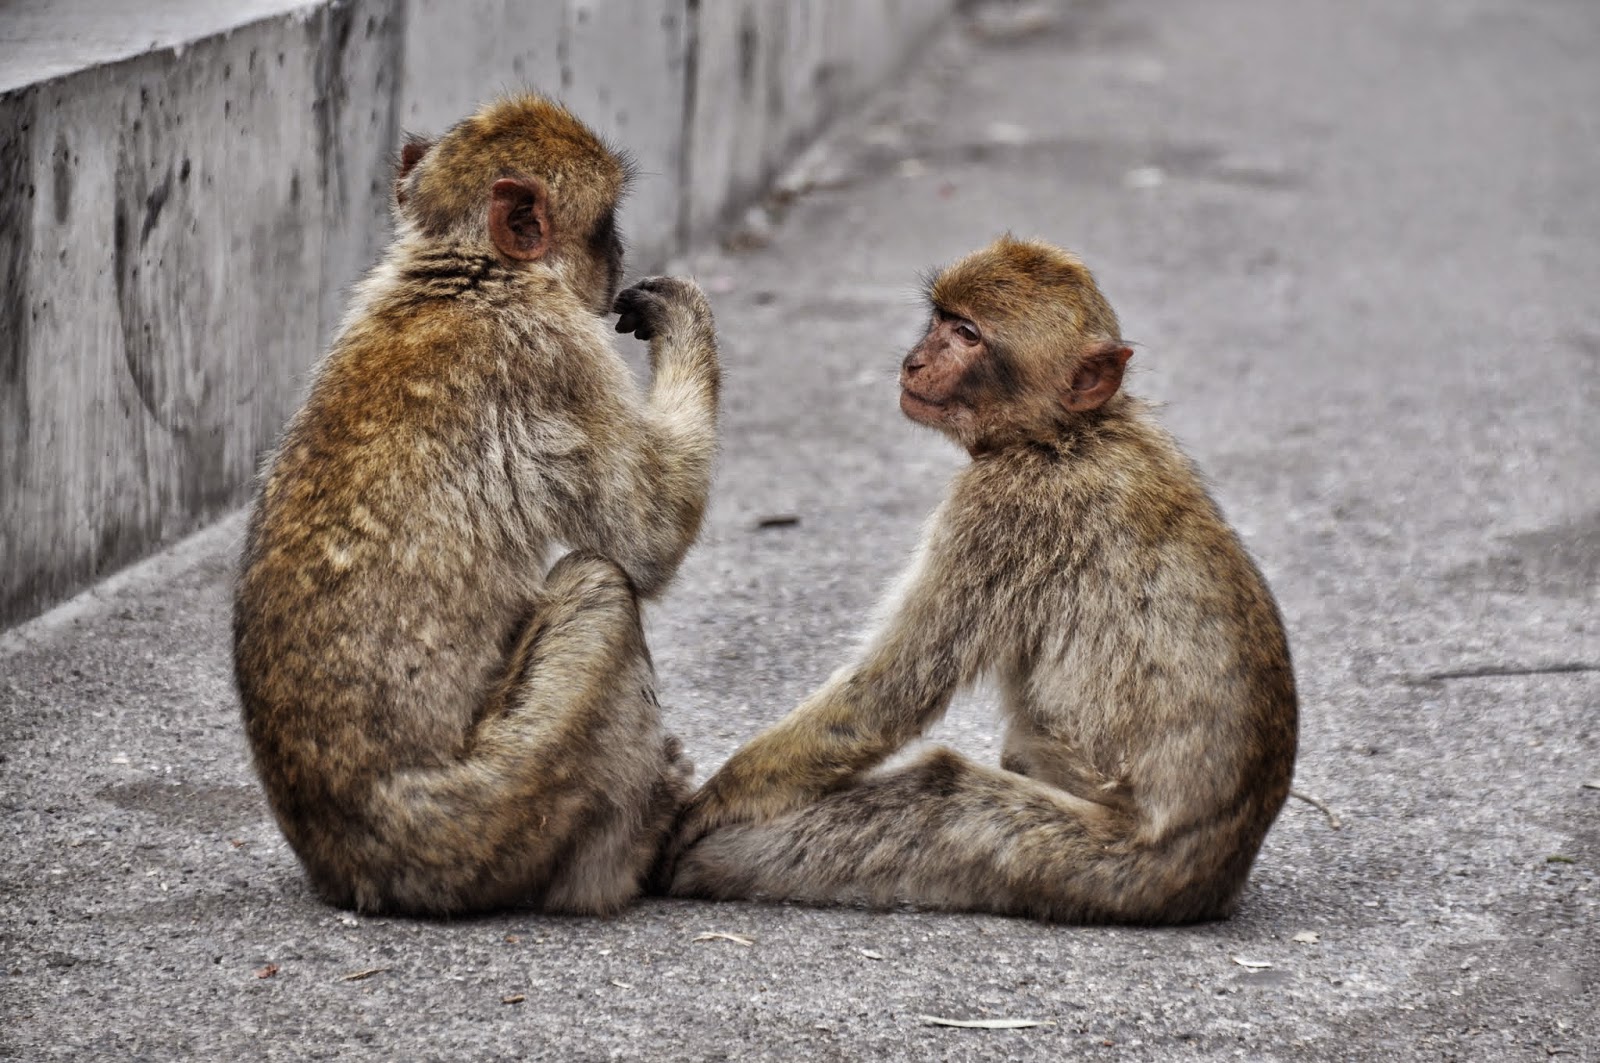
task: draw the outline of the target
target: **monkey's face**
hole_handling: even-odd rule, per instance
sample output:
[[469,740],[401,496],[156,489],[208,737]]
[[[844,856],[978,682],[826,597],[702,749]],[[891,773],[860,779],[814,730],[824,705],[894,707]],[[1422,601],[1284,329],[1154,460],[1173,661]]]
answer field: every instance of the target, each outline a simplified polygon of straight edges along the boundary
[[940,430],[971,450],[979,444],[985,432],[1021,389],[1021,381],[1009,357],[993,345],[979,322],[947,309],[935,307],[928,331],[920,343],[909,352],[902,363],[900,377],[902,413],[915,422]]
[[936,308],[929,328],[923,339],[904,358],[900,369],[901,409],[911,420],[936,428],[946,428],[966,404],[963,384],[971,368],[986,355],[982,334],[974,322]]
[[1023,441],[1047,439],[1059,433],[1067,421],[1098,408],[1116,394],[1130,350],[1120,343],[1118,321],[1085,267],[1069,253],[1043,243],[1017,240],[1007,235],[939,272],[928,284],[928,297],[934,313],[926,336],[905,358],[901,371],[901,409],[914,421],[941,430],[975,455]]

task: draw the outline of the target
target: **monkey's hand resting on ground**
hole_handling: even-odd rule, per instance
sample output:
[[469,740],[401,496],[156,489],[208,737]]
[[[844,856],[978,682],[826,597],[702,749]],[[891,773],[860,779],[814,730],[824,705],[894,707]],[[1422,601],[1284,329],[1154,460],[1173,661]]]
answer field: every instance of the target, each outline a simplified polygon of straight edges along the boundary
[[743,783],[736,770],[732,774],[726,766],[693,794],[679,812],[671,835],[659,858],[653,877],[655,889],[665,892],[671,885],[679,860],[707,836],[721,829],[741,823],[766,822],[807,802],[800,793],[775,786],[765,787]]
[[782,737],[793,725],[780,724],[739,751],[692,796],[679,815],[674,832],[658,867],[657,882],[664,888],[670,881],[678,859],[706,836],[725,827],[745,823],[764,823],[811,803],[850,774],[844,757],[831,756],[822,748],[811,749],[814,757],[804,755],[797,750],[815,743]]

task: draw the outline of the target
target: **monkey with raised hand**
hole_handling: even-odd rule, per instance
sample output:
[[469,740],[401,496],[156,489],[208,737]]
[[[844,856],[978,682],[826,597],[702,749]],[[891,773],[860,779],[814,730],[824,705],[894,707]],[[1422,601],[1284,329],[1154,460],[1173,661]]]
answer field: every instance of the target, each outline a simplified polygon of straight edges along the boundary
[[[1297,700],[1286,637],[1272,595],[1185,456],[1144,405],[1119,388],[1130,352],[1111,308],[1080,261],[1055,247],[1006,237],[945,269],[930,284],[932,323],[902,364],[900,407],[910,419],[946,434],[972,455],[930,521],[916,556],[861,654],[786,718],[746,745],[690,800],[664,872],[677,896],[754,897],[976,910],[1071,922],[1177,923],[1226,917],[1234,908],[1260,844],[1288,794],[1296,748]],[[1006,731],[1000,768],[985,766],[938,747],[899,765],[881,763],[941,716],[955,691],[982,675],[997,681]]]
[[[333,904],[373,912],[449,914],[522,903],[558,912],[608,913],[635,897],[689,788],[692,769],[661,724],[638,602],[661,594],[698,533],[706,504],[715,446],[719,375],[712,313],[691,281],[657,277],[617,294],[623,263],[614,217],[629,167],[563,107],[532,94],[493,102],[432,143],[415,139],[403,148],[396,185],[396,239],[366,282],[264,473],[247,535],[234,612],[236,678],[254,761],[277,819],[318,893]],[[643,397],[610,342],[604,317],[616,306],[619,330],[650,340],[651,386]],[[571,551],[545,571],[553,544]]]

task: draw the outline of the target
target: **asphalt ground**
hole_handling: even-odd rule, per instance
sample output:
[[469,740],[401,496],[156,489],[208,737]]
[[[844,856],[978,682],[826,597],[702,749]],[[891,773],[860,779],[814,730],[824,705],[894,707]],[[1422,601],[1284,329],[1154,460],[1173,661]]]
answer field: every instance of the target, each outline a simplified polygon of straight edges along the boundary
[[[0,640],[0,1057],[22,1059],[322,1059],[780,1060],[971,1059],[1600,1059],[1600,193],[1600,8],[1587,0],[1131,0],[1025,9],[958,25],[889,92],[810,157],[783,195],[734,242],[686,262],[713,294],[726,354],[725,447],[706,534],[649,624],[667,716],[707,775],[744,738],[788,709],[841,661],[961,455],[898,415],[893,371],[923,322],[916,275],[1009,229],[1075,247],[1095,269],[1137,347],[1130,390],[1159,401],[1274,586],[1289,626],[1304,703],[1297,786],[1323,800],[1342,825],[1295,801],[1269,836],[1237,918],[1185,929],[1071,928],[984,916],[648,900],[610,921],[513,912],[456,922],[354,917],[314,901],[253,783],[228,673],[229,586],[240,522],[228,521]],[[935,736],[992,759],[998,743],[982,690],[961,702]],[[1038,1020],[1009,1031],[932,1026],[924,1017]]]

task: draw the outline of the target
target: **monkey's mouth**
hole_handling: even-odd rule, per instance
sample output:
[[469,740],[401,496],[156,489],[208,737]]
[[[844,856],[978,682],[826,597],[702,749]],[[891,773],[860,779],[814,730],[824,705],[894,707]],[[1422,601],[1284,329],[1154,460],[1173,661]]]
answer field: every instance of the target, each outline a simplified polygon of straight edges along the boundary
[[937,401],[920,395],[908,388],[902,387],[900,402],[902,410],[909,415],[916,416],[915,411],[934,413],[944,412],[949,407],[949,402]]

